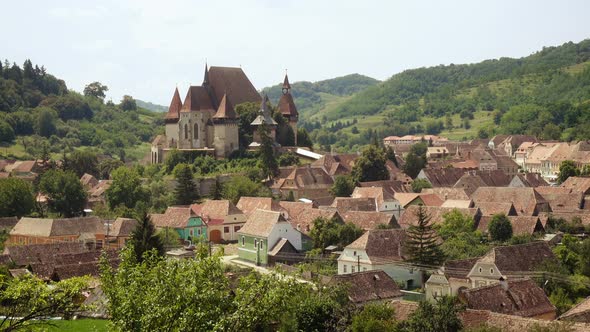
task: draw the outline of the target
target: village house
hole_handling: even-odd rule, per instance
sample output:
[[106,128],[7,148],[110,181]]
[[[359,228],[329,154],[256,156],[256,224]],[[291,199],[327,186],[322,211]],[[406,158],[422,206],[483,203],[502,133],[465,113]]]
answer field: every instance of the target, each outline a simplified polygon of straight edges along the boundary
[[[531,144],[537,143],[538,141],[536,137],[528,135],[509,135],[505,138],[497,145],[494,143],[493,149],[497,151],[501,151],[505,155],[509,157],[514,157],[514,155],[518,150],[520,148],[526,143]],[[501,137],[504,135],[499,135],[497,136]],[[494,141],[494,139],[491,140]]]
[[425,193],[396,193],[394,197],[399,203],[401,207],[402,211],[401,213],[410,206],[414,205],[435,206],[441,206],[444,202],[439,196],[435,194]]
[[14,245],[35,244],[40,244],[60,242],[81,242],[93,246],[102,244],[97,244],[97,235],[104,234],[105,230],[103,222],[100,218],[96,217],[64,218],[59,219],[41,218],[33,218],[23,217],[17,223],[10,232],[6,244],[8,246]]
[[449,152],[446,147],[434,146],[432,147],[427,147],[426,157],[428,160],[437,159],[443,159],[448,157],[449,156]]
[[541,174],[537,173],[517,173],[512,179],[508,186],[511,187],[535,187],[533,188],[550,185],[542,178]]
[[196,215],[193,211],[190,206],[171,206],[173,207],[168,207],[164,214],[151,214],[151,219],[154,225],[158,229],[172,229],[177,232],[180,238],[185,241],[202,240],[207,240],[208,238],[207,225],[202,218]]
[[27,160],[23,161],[16,161],[4,164],[4,172],[10,176],[20,178],[25,180],[32,181],[36,179],[39,173],[42,169],[38,161],[36,160]]
[[277,260],[282,260],[279,256],[283,254],[296,253],[302,250],[302,234],[291,226],[291,225],[280,212],[265,210],[255,210],[249,217],[245,224],[238,232],[239,239],[238,244],[238,255],[240,259],[254,263],[258,265],[267,265],[271,264]]
[[201,204],[195,204],[191,205],[192,212],[206,223],[209,234],[208,236],[209,240],[215,243],[238,241],[238,232],[245,223],[247,216],[240,210],[229,200],[208,200]]
[[558,318],[559,320],[571,322],[590,323],[590,297],[588,297],[582,301],[563,314]]
[[388,191],[382,187],[355,187],[355,188],[351,196],[353,198],[369,198],[374,200],[376,207],[377,211],[381,212],[385,212],[398,213],[398,218],[401,210],[401,206],[399,201],[395,199],[394,194]]
[[378,229],[368,231],[352,243],[344,248],[338,259],[338,275],[377,270],[382,270],[394,280],[404,285],[406,289],[414,289],[421,286],[421,272],[415,268],[404,263],[405,258],[404,253],[404,244],[406,237],[405,231],[401,229]]
[[354,197],[336,197],[330,206],[332,208],[336,210],[340,213],[344,213],[350,211],[366,211],[373,212],[377,211],[376,201],[372,198],[362,197],[352,198]]
[[495,284],[465,290],[459,293],[459,297],[466,305],[468,309],[482,310],[486,310],[499,313],[539,319],[552,320],[556,318],[556,307],[552,305],[542,288],[530,279],[526,278],[525,279],[501,280]]
[[530,271],[531,277],[540,265],[552,262],[557,262],[557,258],[547,243],[543,241],[535,241],[524,244],[495,247],[482,257],[456,261],[447,261],[439,272],[431,275],[425,286],[426,298],[431,300],[441,295],[458,295],[462,290],[497,284],[501,279],[510,280],[525,277]]
[[[507,216],[511,223],[514,236],[544,234],[545,232],[545,226],[548,218],[543,218],[543,219],[538,216]],[[494,215],[488,215],[486,216],[482,216],[478,224],[477,229],[483,233],[483,234],[487,234],[489,225]]]
[[123,248],[131,238],[134,231],[138,224],[137,219],[127,218],[118,218],[113,222],[111,224],[107,223],[107,231],[103,234],[97,235],[97,239],[99,243],[104,243],[104,248],[118,249]]
[[590,196],[590,177],[581,177],[571,176],[573,177],[569,177],[559,186],[561,187],[569,189],[573,191],[581,191],[586,196]]
[[410,135],[406,135],[401,137],[397,136],[389,136],[383,139],[383,144],[386,146],[390,146],[394,147],[398,145],[412,145],[417,143],[424,142],[428,143],[428,145],[436,145],[443,144],[449,140],[447,138],[434,135],[428,135],[418,136]]
[[431,224],[439,224],[444,222],[444,216],[449,213],[456,211],[467,217],[473,219],[475,224],[478,222],[481,216],[481,212],[476,208],[459,208],[451,207],[429,206],[422,206],[412,205],[407,208],[398,221],[399,227],[406,229],[413,225],[418,225],[418,218],[417,213],[420,208],[429,216]]
[[[499,331],[506,332],[519,332],[530,331],[534,329],[544,328],[551,329],[555,328],[555,322],[543,319],[539,319],[498,313],[486,310],[475,310],[469,308],[457,314],[464,328],[469,330],[473,329],[477,330],[483,327],[491,327],[495,328]],[[419,303],[410,301],[395,300],[390,302],[390,306],[394,309],[395,318],[399,321],[404,321],[408,319],[412,313],[418,309]],[[567,326],[568,331],[575,332],[586,332],[590,330],[590,324],[576,322]]]
[[401,300],[403,294],[400,290],[396,282],[387,274],[384,271],[378,270],[367,271],[348,274],[337,275],[332,277],[328,284],[344,286],[346,290],[349,301],[355,305],[360,306],[371,303],[381,303],[396,300]]
[[512,202],[518,215],[522,215],[535,216],[542,212],[549,212],[550,210],[549,203],[533,188],[490,187],[479,187],[471,196],[471,198],[477,207],[480,203],[491,202],[503,203]]
[[433,188],[441,187],[453,187],[461,177],[465,174],[465,170],[454,168],[423,168],[417,176],[416,179],[423,179],[429,182]]
[[[335,181],[329,174],[325,172],[324,168],[308,165],[306,166],[298,166],[281,168],[279,176],[274,179],[270,187],[274,195],[284,198],[288,197],[292,193],[295,199],[305,198],[320,202],[331,201],[332,197],[329,191]],[[284,176],[280,175],[287,174]]]
[[383,226],[391,228],[399,228],[399,227],[393,214],[373,211],[349,211],[345,212],[338,212],[344,222],[353,224],[359,228],[365,230],[370,230],[375,229],[381,225],[383,228]]
[[513,204],[510,202],[503,203],[499,202],[489,202],[481,201],[474,205],[475,207],[480,209],[482,216],[492,216],[498,214],[503,214],[507,216],[516,216],[517,214],[516,210]]
[[471,200],[464,190],[460,188],[439,187],[437,188],[426,188],[422,189],[421,194],[434,194],[438,196],[443,202],[449,199],[458,200]]

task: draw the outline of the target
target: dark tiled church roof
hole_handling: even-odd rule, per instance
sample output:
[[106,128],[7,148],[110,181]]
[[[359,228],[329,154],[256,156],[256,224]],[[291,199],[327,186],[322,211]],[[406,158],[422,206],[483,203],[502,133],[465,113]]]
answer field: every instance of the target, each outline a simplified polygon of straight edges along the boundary
[[245,102],[261,102],[262,99],[257,91],[241,68],[227,67],[221,67],[211,66],[208,71],[208,77],[209,85],[211,88],[211,96],[214,105],[220,105],[224,94],[227,94],[234,105],[238,105]]
[[212,104],[206,89],[200,86],[191,86],[188,91],[182,108],[182,112],[194,111],[198,111],[215,110]]
[[285,116],[298,116],[298,112],[295,105],[292,95],[289,93],[287,93],[282,95],[278,103],[278,107],[281,113]]

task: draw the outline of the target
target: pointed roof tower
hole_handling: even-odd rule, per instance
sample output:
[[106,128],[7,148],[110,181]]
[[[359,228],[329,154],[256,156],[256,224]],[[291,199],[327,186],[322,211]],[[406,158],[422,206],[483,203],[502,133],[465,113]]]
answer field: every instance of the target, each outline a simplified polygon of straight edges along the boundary
[[298,112],[296,107],[292,96],[290,92],[291,87],[288,79],[288,75],[286,73],[285,76],[282,88],[283,95],[281,97],[278,104],[278,108],[282,115],[296,121],[298,117]]
[[206,86],[209,85],[209,72],[207,63],[206,61],[205,68],[204,77],[203,81],[202,86]]
[[178,88],[175,88],[175,93],[174,91],[173,97],[170,104],[169,109],[165,117],[166,122],[174,122],[178,120],[180,111],[181,110],[183,105],[179,94]]
[[264,98],[262,100],[259,112],[259,114],[251,124],[252,125],[260,125],[264,123],[268,125],[275,126],[277,125],[276,121],[273,119],[268,108],[269,99],[267,95],[265,94]]
[[223,97],[220,103],[219,107],[217,111],[213,117],[215,119],[236,119],[237,115],[232,105],[227,96],[228,95],[224,93]]
[[291,93],[290,92],[291,87],[289,82],[287,73],[285,73],[285,76],[283,84],[282,89],[283,94]]

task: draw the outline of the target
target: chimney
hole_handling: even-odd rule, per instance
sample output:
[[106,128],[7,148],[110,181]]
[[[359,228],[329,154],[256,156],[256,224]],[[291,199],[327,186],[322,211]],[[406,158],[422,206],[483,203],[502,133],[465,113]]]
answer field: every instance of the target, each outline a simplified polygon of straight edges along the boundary
[[508,284],[506,280],[505,281],[504,277],[500,277],[499,280],[500,285],[506,292],[508,289]]

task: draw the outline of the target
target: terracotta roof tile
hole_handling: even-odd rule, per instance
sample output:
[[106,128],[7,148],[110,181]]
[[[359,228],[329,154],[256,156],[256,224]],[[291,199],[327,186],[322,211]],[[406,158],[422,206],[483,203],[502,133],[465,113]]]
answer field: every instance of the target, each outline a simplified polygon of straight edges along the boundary
[[350,249],[358,249],[365,250],[369,259],[373,264],[377,264],[385,262],[398,261],[403,261],[405,257],[403,248],[406,238],[405,230],[401,229],[374,229],[367,231],[360,237],[345,248]]
[[349,274],[337,275],[333,277],[331,283],[348,285],[347,290],[349,300],[354,303],[362,303],[372,301],[392,300],[403,296],[396,282],[391,277],[381,270],[373,270]]
[[542,196],[532,188],[494,187],[480,187],[473,193],[472,198],[476,206],[482,202],[512,202],[518,215],[536,215],[540,212],[546,212],[549,208],[548,204]]
[[263,237],[268,237],[273,228],[277,223],[286,222],[285,218],[284,218],[280,212],[271,211],[267,210],[256,209],[250,216],[242,228],[238,231],[240,234],[244,234]]
[[102,220],[99,218],[95,216],[91,217],[72,218],[56,219],[28,218],[21,218],[11,231],[10,235],[24,235],[44,237],[53,237],[69,235],[81,235],[85,233],[100,234],[104,232],[104,226]]
[[341,197],[336,197],[331,205],[331,207],[335,208],[338,212],[342,214],[351,211],[368,211],[372,212],[377,211],[377,207],[375,203],[375,199],[367,197],[363,198]]
[[191,86],[189,88],[182,107],[181,112],[198,111],[209,111],[214,112],[215,110],[213,104],[210,99],[209,95],[207,91],[204,87],[198,86]]
[[[431,220],[431,224],[435,224],[442,223],[444,215],[453,211],[456,210],[464,215],[474,219],[474,223],[478,221],[480,217],[480,213],[479,209],[475,208],[470,208],[466,209],[460,208],[453,208],[433,206],[422,206],[425,212],[430,216]],[[418,221],[416,214],[420,207],[416,205],[412,205],[407,207],[401,216],[398,222],[401,227],[405,229],[412,225],[417,225]]]
[[534,271],[542,264],[548,261],[558,262],[556,257],[547,243],[543,241],[536,241],[528,243],[516,245],[500,246],[494,248],[479,260],[487,262],[493,262],[498,268],[503,275],[509,275],[515,273]]
[[216,112],[213,117],[215,119],[236,119],[238,116],[234,109],[233,105],[232,104],[228,99],[227,95],[225,94],[224,94],[222,99]]
[[212,91],[212,98],[214,98],[214,104],[219,105],[224,94],[227,94],[233,105],[238,105],[247,102],[260,102],[262,99],[257,91],[241,68],[231,67],[225,67],[211,66],[208,71],[208,75],[209,85]]
[[467,289],[459,296],[466,301],[467,305],[470,309],[483,310],[487,310],[498,313],[516,315],[526,317],[530,317],[550,313],[555,314],[556,308],[552,305],[542,289],[529,279],[506,280],[507,288],[505,289],[501,284],[497,284],[471,289]]
[[395,217],[391,214],[380,212],[354,211],[349,211],[345,213],[340,213],[342,218],[345,223],[351,223],[364,230],[370,230],[375,229],[378,225],[382,224],[389,225],[395,225]]
[[165,119],[174,121],[179,119],[179,114],[182,108],[182,102],[179,93],[178,88],[175,88],[175,90],[168,111],[165,116]]
[[298,116],[298,112],[294,102],[291,93],[286,93],[288,94],[283,94],[280,98],[278,104],[278,108],[281,113],[285,116],[293,116],[297,117]]
[[586,298],[579,303],[563,314],[558,319],[562,320],[575,322],[590,323],[590,297]]
[[186,206],[173,206],[168,208],[164,214],[151,214],[151,219],[155,227],[162,228],[167,227],[174,228],[178,228],[178,229],[187,227],[189,219],[194,215],[192,212],[190,207]]

